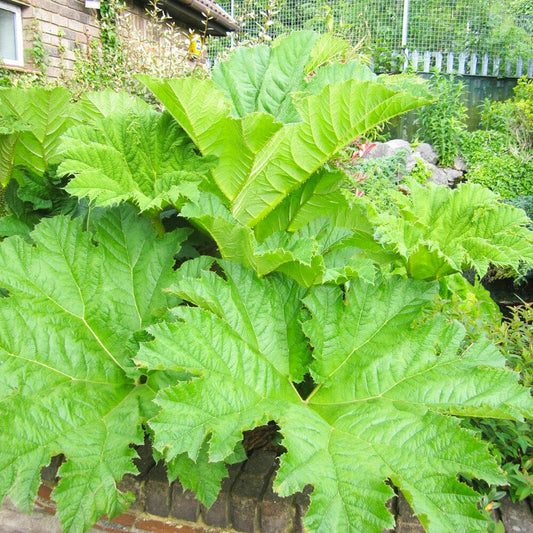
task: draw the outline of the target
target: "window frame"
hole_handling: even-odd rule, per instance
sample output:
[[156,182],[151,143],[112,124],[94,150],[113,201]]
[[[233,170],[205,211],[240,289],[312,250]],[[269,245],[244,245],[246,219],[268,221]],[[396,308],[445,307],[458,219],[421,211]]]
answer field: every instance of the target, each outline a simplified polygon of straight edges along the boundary
[[15,38],[15,59],[8,59],[0,56],[0,65],[9,66],[13,66],[24,67],[24,51],[23,36],[22,13],[22,8],[20,4],[2,0],[0,0],[0,8],[12,12],[15,16],[14,24]]

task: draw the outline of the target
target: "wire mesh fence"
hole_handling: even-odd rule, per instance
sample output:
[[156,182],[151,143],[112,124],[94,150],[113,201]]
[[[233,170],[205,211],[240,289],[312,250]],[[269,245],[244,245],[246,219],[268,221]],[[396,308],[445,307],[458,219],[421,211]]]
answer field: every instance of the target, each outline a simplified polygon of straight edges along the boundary
[[[239,22],[242,31],[230,37],[212,43],[213,56],[236,45],[268,41],[279,35],[300,29],[313,29],[321,32],[330,31],[342,36],[361,46],[364,52],[372,58],[376,71],[390,71],[407,66],[406,58],[415,51],[421,57],[426,53],[446,55],[444,62],[449,61],[449,54],[453,54],[456,63],[453,69],[457,70],[460,54],[478,58],[481,67],[484,58],[497,58],[503,64],[517,61],[519,57],[527,71],[529,58],[533,58],[533,2],[528,0],[220,0],[219,4]],[[491,74],[498,74],[492,69]],[[465,66],[465,71],[471,66]]]

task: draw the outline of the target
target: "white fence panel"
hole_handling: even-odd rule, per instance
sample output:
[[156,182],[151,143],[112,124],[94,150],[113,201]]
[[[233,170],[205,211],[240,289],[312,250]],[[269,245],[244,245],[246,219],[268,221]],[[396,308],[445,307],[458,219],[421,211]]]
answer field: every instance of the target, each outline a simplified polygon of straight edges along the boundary
[[452,52],[445,54],[439,52],[412,50],[414,51],[404,50],[403,70],[411,69],[417,72],[430,73],[431,71],[444,72],[451,74],[490,77],[501,77],[518,78],[525,75],[529,78],[533,78],[533,57],[526,60],[520,56],[513,62],[507,59],[503,60],[499,57],[490,57],[487,53],[480,57],[476,53],[469,54],[465,52],[459,53],[458,62],[456,66],[456,55]]

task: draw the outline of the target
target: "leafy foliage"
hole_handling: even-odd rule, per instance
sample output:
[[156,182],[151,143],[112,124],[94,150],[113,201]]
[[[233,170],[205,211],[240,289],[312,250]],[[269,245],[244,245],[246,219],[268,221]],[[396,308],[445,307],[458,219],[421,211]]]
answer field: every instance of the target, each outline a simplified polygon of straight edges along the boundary
[[66,89],[58,88],[47,90],[37,88],[24,90],[10,89],[0,91],[0,114],[2,118],[0,125],[0,184],[5,186],[12,177],[22,179],[16,170],[23,166],[41,174],[48,169],[59,146],[61,134],[77,122],[73,106],[70,102],[70,94]]
[[63,160],[58,170],[61,175],[76,175],[66,186],[67,192],[78,197],[88,196],[95,204],[102,206],[111,205],[130,200],[143,212],[158,212],[168,205],[179,206],[183,196],[194,197],[197,186],[203,176],[209,169],[208,160],[201,159],[194,153],[194,145],[168,114],[146,109],[142,114],[114,114],[94,120],[90,125],[71,128],[63,138],[61,155]]
[[[384,503],[392,496],[391,482],[402,490],[429,532],[482,531],[487,523],[476,507],[477,493],[456,478],[478,478],[494,485],[505,480],[482,440],[460,426],[460,417],[486,417],[519,421],[533,412],[532,400],[493,344],[483,337],[472,340],[461,325],[435,313],[434,296],[444,287],[461,297],[472,289],[441,278],[472,265],[482,274],[488,263],[515,265],[531,258],[531,239],[523,212],[497,203],[493,194],[473,184],[454,191],[412,184],[410,196],[396,199],[398,219],[378,212],[371,202],[350,197],[342,188],[347,175],[327,163],[356,137],[391,116],[428,102],[424,86],[403,77],[378,78],[357,63],[331,64],[326,42],[310,33],[294,34],[269,48],[238,53],[212,80],[144,80],[169,110],[161,113],[123,95],[89,94],[75,104],[63,100],[74,122],[67,131],[48,132],[49,155],[7,166],[18,173],[6,191],[10,215],[1,220],[5,233],[18,233],[16,225],[29,216],[24,237],[7,237],[0,246],[0,486],[19,506],[30,509],[39,481],[38,471],[56,453],[66,456],[54,494],[65,531],[85,531],[102,514],[113,516],[124,509],[130,496],[117,492],[116,483],[125,473],[134,472],[132,444],[142,443],[145,431],[166,463],[170,481],[177,478],[209,507],[215,499],[228,463],[243,460],[242,432],[274,420],[280,428],[285,449],[275,487],[284,496],[313,484],[314,491],[305,523],[311,531],[381,531],[394,525]],[[15,115],[1,130],[14,144],[33,127]],[[53,216],[72,201],[74,216],[81,206],[69,192],[94,204],[86,217]],[[50,107],[49,120],[59,116],[61,105]],[[303,55],[294,62],[292,46]],[[226,81],[234,75],[238,91]],[[492,311],[488,301],[482,319]],[[35,96],[53,101],[50,93]],[[342,54],[340,41],[332,49]]]
[[389,210],[394,208],[394,200],[390,197],[397,189],[398,185],[402,179],[407,173],[406,164],[406,150],[400,150],[393,155],[372,159],[367,159],[361,160],[353,167],[354,171],[352,178],[347,180],[350,193],[356,189],[362,191],[367,199],[371,200],[372,204],[379,210]]
[[[384,504],[394,493],[383,481],[390,477],[407,495],[428,531],[452,531],[467,527],[471,532],[484,530],[482,514],[473,512],[474,492],[454,479],[459,470],[493,481],[502,479],[483,446],[458,426],[458,421],[444,414],[510,413],[507,402],[526,409],[531,403],[528,393],[511,384],[516,378],[502,368],[503,361],[497,350],[483,341],[472,344],[457,358],[463,331],[460,325],[447,326],[439,318],[422,328],[409,328],[435,293],[435,285],[395,278],[372,285],[356,280],[345,294],[334,286],[313,287],[303,300],[311,315],[302,328],[314,349],[310,369],[316,385],[309,397],[303,399],[292,385],[309,358],[308,342],[288,316],[297,316],[302,289],[278,274],[262,281],[236,263],[220,262],[225,278],[205,270],[196,277],[186,277],[171,290],[175,295],[199,306],[175,308],[178,321],[149,328],[155,340],[142,346],[136,361],[148,368],[190,372],[197,377],[190,382],[165,389],[156,396],[162,411],[151,421],[156,447],[171,461],[176,454],[187,453],[194,461],[206,442],[211,462],[223,461],[241,439],[241,431],[275,419],[281,428],[287,453],[283,455],[275,486],[285,496],[311,483],[315,486],[305,524],[313,531],[377,531],[394,526]],[[400,338],[390,333],[391,329],[404,332]]]
[[124,510],[130,498],[117,492],[116,484],[126,472],[135,472],[131,459],[136,455],[130,444],[143,442],[142,424],[155,384],[140,385],[130,357],[136,353],[135,333],[155,321],[160,309],[179,301],[161,291],[172,273],[173,257],[187,233],[181,230],[156,240],[148,221],[138,218],[132,208],[123,207],[103,214],[96,223],[94,236],[82,230],[81,221],[58,217],[43,221],[31,235],[33,246],[16,237],[6,239],[0,246],[0,286],[8,291],[8,297],[0,298],[0,352],[2,389],[0,403],[1,420],[0,473],[3,497],[7,492],[18,506],[30,510],[39,485],[38,471],[55,455],[63,453],[68,460],[60,469],[61,481],[54,493],[64,530],[74,532],[87,530],[103,513],[113,516]]
[[461,153],[468,167],[467,180],[473,183],[478,183],[496,192],[503,198],[511,198],[533,195],[533,184],[530,178],[533,172],[533,158],[526,153],[514,149],[507,134],[492,130],[479,130],[463,134],[461,145]]
[[419,112],[420,128],[418,133],[422,139],[432,144],[439,157],[439,165],[444,166],[451,166],[459,152],[460,138],[466,127],[466,110],[463,100],[464,85],[453,78],[448,78],[438,75],[433,80],[432,84],[436,98],[433,103],[425,107]]
[[82,123],[94,126],[103,121],[112,113],[125,114],[147,112],[147,104],[124,93],[118,94],[111,91],[84,94],[76,103],[72,103],[70,91],[60,88],[51,89],[36,88],[32,89],[12,89],[0,92],[0,110],[3,114],[0,125],[0,183],[6,186],[5,195],[7,216],[0,221],[0,236],[16,234],[27,235],[41,218],[61,214],[84,214],[87,206],[65,192],[64,188],[70,176],[62,176],[57,173],[57,165],[61,160],[61,151],[64,147],[63,136],[69,128]]
[[377,214],[374,219],[380,241],[400,255],[400,260],[408,275],[416,279],[435,279],[472,268],[481,276],[486,273],[490,263],[497,265],[507,265],[517,271],[521,261],[533,262],[531,234],[525,227],[528,220],[524,212],[511,206],[500,204],[496,209],[497,197],[488,190],[473,184],[461,184],[455,191],[431,184],[424,187],[411,180],[410,185],[411,193],[407,196],[398,194],[396,199],[400,212],[400,216]]

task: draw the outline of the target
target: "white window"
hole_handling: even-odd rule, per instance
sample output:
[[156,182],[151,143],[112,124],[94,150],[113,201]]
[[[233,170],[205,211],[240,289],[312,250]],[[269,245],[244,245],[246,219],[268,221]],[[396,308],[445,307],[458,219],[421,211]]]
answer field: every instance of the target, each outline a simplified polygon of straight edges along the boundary
[[0,0],[0,64],[3,63],[7,65],[23,66],[23,45],[22,24],[21,7],[17,5]]

